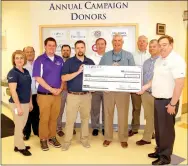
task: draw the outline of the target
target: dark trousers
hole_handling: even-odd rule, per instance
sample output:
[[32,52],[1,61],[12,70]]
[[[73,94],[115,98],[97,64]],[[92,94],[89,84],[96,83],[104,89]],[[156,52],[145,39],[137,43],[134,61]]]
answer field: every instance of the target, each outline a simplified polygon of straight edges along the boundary
[[101,102],[102,104],[102,129],[104,129],[104,105],[103,92],[96,92],[92,93],[91,111],[91,125],[93,129],[99,129],[100,127],[100,118]]
[[160,100],[155,98],[154,105],[154,117],[155,133],[156,137],[157,151],[159,154],[159,155],[164,157],[168,160],[170,160],[170,157],[173,151],[173,147],[175,138],[175,127],[174,129],[175,121],[175,117],[178,111],[179,103],[178,101],[175,111],[176,112],[174,115],[170,115],[167,111],[167,110],[166,106],[170,103],[171,99],[164,99]]
[[30,113],[29,111],[29,114],[28,119],[23,131],[24,135],[29,136],[30,136],[31,132],[31,126],[33,130],[33,133],[36,135],[38,135],[39,119],[39,106],[38,106],[36,98],[37,98],[37,94],[33,94],[35,95],[32,95],[33,109]]

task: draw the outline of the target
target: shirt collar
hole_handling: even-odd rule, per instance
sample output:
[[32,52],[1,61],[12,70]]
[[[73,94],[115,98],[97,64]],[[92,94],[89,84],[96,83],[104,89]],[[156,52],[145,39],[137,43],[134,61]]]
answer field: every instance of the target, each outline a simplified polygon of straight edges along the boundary
[[[14,70],[19,71],[17,72],[24,73],[22,72],[14,66]],[[25,69],[23,67],[24,72],[25,74]]]
[[27,61],[27,65],[31,65],[32,66],[34,62],[35,61],[30,62],[32,61]]
[[104,55],[99,55],[96,51],[95,56],[98,57],[102,57]]
[[150,58],[151,60],[155,60],[161,56],[159,55],[152,58],[151,56]]
[[[47,58],[50,59],[48,55],[46,53],[43,54],[44,56],[46,60]],[[54,60],[56,60],[56,55],[54,53]]]
[[141,54],[150,54],[148,50],[146,50],[143,52],[138,49],[137,52]]
[[122,53],[122,48],[120,52],[119,50],[119,52],[115,54],[113,49],[113,52],[112,50],[113,55],[118,55],[119,57]]
[[[84,57],[84,61],[83,62],[88,62],[88,59],[85,55]],[[76,56],[76,54],[74,57],[76,61],[77,61],[81,62]]]
[[174,52],[175,54],[174,50],[171,50],[170,54],[164,58],[160,57],[164,60],[168,60],[172,57],[173,57]]

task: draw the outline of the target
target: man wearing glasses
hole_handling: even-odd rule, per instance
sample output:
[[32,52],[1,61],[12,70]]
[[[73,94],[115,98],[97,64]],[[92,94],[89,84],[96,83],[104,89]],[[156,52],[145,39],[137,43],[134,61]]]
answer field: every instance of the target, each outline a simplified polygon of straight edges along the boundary
[[[130,93],[124,92],[104,92],[104,105],[105,125],[105,141],[103,142],[103,146],[106,147],[112,142],[113,136],[113,123],[114,111],[115,105],[116,105],[118,113],[118,133],[119,139],[123,148],[125,148],[129,145],[127,144],[128,136],[128,113],[129,107]],[[116,66],[135,66],[135,61],[134,63],[133,55],[129,52],[122,49],[124,41],[123,42],[123,37],[119,34],[115,34],[113,37],[112,43],[113,47],[113,50],[108,52],[102,57],[100,62],[99,65]]]

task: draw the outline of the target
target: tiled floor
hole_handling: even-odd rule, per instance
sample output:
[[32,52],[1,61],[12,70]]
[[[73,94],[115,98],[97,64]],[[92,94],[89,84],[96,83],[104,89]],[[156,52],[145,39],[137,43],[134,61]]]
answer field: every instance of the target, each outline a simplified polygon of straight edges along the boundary
[[[61,149],[56,149],[50,146],[50,150],[45,152],[40,149],[39,140],[36,136],[31,136],[30,140],[24,143],[31,146],[31,150],[32,156],[28,157],[25,157],[20,154],[13,151],[13,136],[2,139],[2,164],[150,164],[154,160],[147,157],[147,154],[154,151],[155,143],[152,139],[152,144],[139,147],[135,144],[136,141],[141,139],[142,137],[143,130],[140,130],[138,134],[128,139],[128,143],[129,145],[127,149],[122,149],[118,141],[117,132],[114,132],[114,140],[110,146],[106,148],[102,146],[103,141],[103,137],[101,133],[96,137],[90,136],[91,148],[85,149],[79,142],[79,129],[76,129],[78,133],[74,137],[70,149],[67,151],[61,151]],[[176,123],[176,138],[174,148],[173,156],[172,158],[173,164],[187,164],[187,114],[184,114],[179,122]],[[10,110],[3,106],[2,112],[10,118],[12,117]],[[63,138],[57,138],[62,142],[63,142]]]

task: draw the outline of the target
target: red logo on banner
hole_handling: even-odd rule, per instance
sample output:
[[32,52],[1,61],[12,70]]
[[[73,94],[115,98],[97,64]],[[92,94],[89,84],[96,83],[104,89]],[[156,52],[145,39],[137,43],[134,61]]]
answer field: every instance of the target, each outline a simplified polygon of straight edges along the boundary
[[92,50],[95,52],[97,52],[96,45],[95,43],[92,47]]

